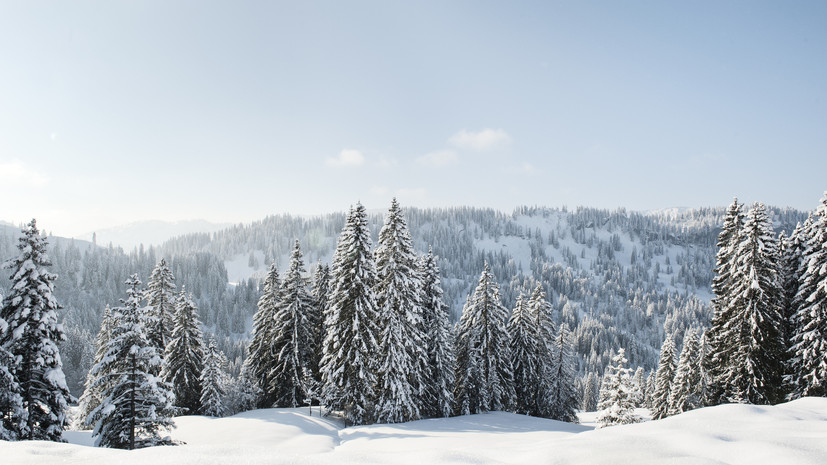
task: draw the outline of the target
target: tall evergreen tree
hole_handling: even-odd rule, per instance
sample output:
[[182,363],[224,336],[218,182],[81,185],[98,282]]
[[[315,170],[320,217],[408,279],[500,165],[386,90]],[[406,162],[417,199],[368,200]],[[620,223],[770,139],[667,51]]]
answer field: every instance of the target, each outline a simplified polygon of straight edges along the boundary
[[515,413],[538,416],[537,408],[538,402],[537,396],[539,393],[537,387],[541,380],[547,378],[547,374],[540,372],[542,366],[538,356],[538,337],[537,330],[528,307],[527,300],[521,292],[517,298],[516,302],[507,326],[509,336],[515,395]]
[[321,381],[320,369],[321,365],[323,342],[325,334],[324,323],[327,310],[329,304],[330,282],[331,278],[329,266],[318,263],[313,277],[312,296],[315,302],[314,311],[313,315],[314,319],[313,338],[315,351],[313,365],[316,370],[314,377],[316,384],[319,385]]
[[669,415],[676,415],[697,408],[701,406],[702,383],[701,360],[701,346],[697,333],[693,328],[685,332],[683,344],[669,398]]
[[375,255],[377,271],[376,298],[380,316],[381,347],[378,392],[378,421],[384,423],[404,422],[420,418],[425,394],[424,383],[427,377],[428,359],[422,305],[420,298],[422,287],[417,258],[403,213],[397,201],[393,199],[380,232]]
[[226,394],[227,375],[225,369],[227,361],[225,356],[217,347],[212,337],[209,342],[204,361],[204,367],[200,377],[200,381],[202,386],[202,392],[200,401],[202,414],[207,416],[218,417],[222,417],[226,412],[226,408],[224,404],[224,398]]
[[249,354],[245,362],[249,367],[249,371],[257,383],[260,396],[257,403],[258,408],[269,408],[273,406],[276,400],[275,394],[272,390],[272,376],[276,364],[276,360],[272,345],[275,335],[275,319],[281,300],[281,283],[276,265],[273,263],[270,267],[264,282],[263,292],[258,301],[257,310],[253,318],[252,338],[248,350]]
[[66,384],[57,343],[65,339],[64,332],[58,321],[57,312],[60,308],[53,294],[56,275],[45,270],[51,263],[46,253],[47,240],[39,234],[34,218],[23,230],[18,245],[20,255],[5,262],[2,267],[12,270],[10,292],[3,300],[0,317],[5,323],[0,334],[0,344],[12,357],[9,371],[14,377],[14,382],[17,386],[25,417],[16,412],[17,417],[5,423],[15,428],[14,434],[20,439],[61,441],[63,431],[67,425],[66,408],[71,396]]
[[737,279],[734,275],[736,271],[735,260],[738,245],[741,240],[743,221],[742,205],[735,199],[727,210],[721,231],[718,236],[715,275],[712,282],[712,291],[714,295],[711,303],[712,317],[710,328],[706,333],[709,349],[703,362],[706,370],[714,381],[708,387],[704,401],[705,405],[715,405],[724,401],[724,392],[722,383],[717,382],[723,375],[723,370],[731,364],[732,355],[729,350],[728,341],[721,336],[725,327],[733,318],[733,309],[728,305],[733,297],[733,288]]
[[448,417],[452,412],[456,361],[453,346],[453,333],[449,315],[449,309],[443,300],[443,290],[441,286],[440,273],[436,257],[429,248],[429,253],[420,260],[420,274],[422,278],[422,297],[423,321],[426,332],[426,343],[428,359],[428,370],[426,374],[423,414],[428,416],[439,417]]
[[563,324],[552,344],[551,363],[548,377],[550,381],[548,389],[548,418],[577,424],[578,418],[576,412],[579,401],[574,384],[574,366],[567,327]]
[[173,318],[177,305],[175,279],[165,259],[163,257],[154,268],[148,281],[145,296],[151,318],[148,332],[152,342],[159,354],[164,354],[171,337],[174,326]]
[[633,400],[636,407],[643,407],[644,405],[646,394],[646,388],[647,388],[645,375],[643,367],[638,366],[635,371],[633,377],[633,381],[634,393]]
[[783,399],[782,379],[784,368],[785,351],[781,331],[781,317],[780,313],[782,290],[778,277],[778,244],[771,223],[762,204],[756,204],[748,214],[744,224],[744,234],[734,258],[736,263],[736,279],[732,291],[733,298],[728,302],[724,312],[730,316],[717,340],[718,347],[724,346],[728,357],[723,359],[728,362],[718,380],[728,401],[758,404],[773,404]]
[[506,327],[508,312],[501,302],[498,287],[487,263],[475,291],[466,304],[461,317],[457,343],[458,349],[455,400],[459,414],[467,414],[510,409],[514,402],[515,395],[510,351],[508,347],[508,335]]
[[[79,410],[76,425],[79,429],[86,428],[90,428],[94,425],[88,421],[90,415],[100,404],[103,399],[103,392],[110,387],[95,382],[96,378],[90,370],[87,374],[84,391],[79,400],[78,404]],[[109,305],[106,305],[102,316],[101,327],[98,333],[96,341],[96,349],[93,366],[101,363],[106,355],[108,349],[108,345],[113,333],[116,323]]]
[[275,358],[275,364],[269,375],[271,384],[268,390],[273,393],[276,407],[296,407],[303,404],[313,390],[314,374],[318,369],[314,364],[314,356],[317,342],[314,338],[314,323],[315,302],[307,288],[308,284],[299,242],[296,239],[291,256],[289,267],[284,279],[282,297],[275,314],[272,347]]
[[175,398],[175,405],[180,408],[187,414],[195,414],[200,413],[202,389],[200,378],[203,368],[204,354],[203,337],[197,312],[197,308],[190,295],[183,289],[178,296],[173,321],[174,326],[166,350],[161,376],[172,388]]
[[676,370],[675,353],[675,346],[673,336],[667,336],[662,345],[656,378],[655,389],[652,396],[651,411],[653,420],[664,418],[669,415],[670,402],[669,402]]
[[322,396],[330,410],[343,412],[346,420],[354,424],[364,424],[373,420],[376,397],[376,385],[378,381],[378,370],[377,355],[381,353],[379,317],[374,290],[376,279],[376,270],[371,250],[372,246],[366,211],[360,203],[350,212],[338,242],[332,266],[332,287],[325,322],[326,334],[323,344],[322,374],[323,386]]
[[613,356],[611,364],[606,369],[600,391],[600,401],[598,405],[598,414],[596,418],[599,428],[620,424],[627,424],[639,422],[640,418],[634,413],[634,405],[632,399],[633,390],[630,369],[625,366],[627,362],[623,347]]
[[552,409],[560,410],[551,405],[555,398],[552,392],[554,379],[554,371],[564,367],[555,366],[554,355],[562,355],[556,350],[555,339],[557,331],[553,322],[552,308],[541,283],[537,283],[528,302],[528,309],[534,330],[535,338],[535,357],[537,369],[537,377],[534,383],[535,393],[534,398],[535,402],[533,415],[544,417],[552,417]]
[[581,403],[581,409],[585,412],[591,412],[596,411],[599,398],[599,380],[597,376],[594,372],[589,372],[584,379],[583,396]]
[[802,263],[800,286],[796,298],[799,305],[795,314],[795,330],[792,343],[793,357],[792,369],[793,389],[792,397],[805,396],[827,396],[827,191],[824,196],[813,220]]
[[95,425],[93,435],[96,446],[129,449],[172,443],[168,437],[161,437],[162,431],[173,428],[174,424],[169,416],[172,410],[174,397],[169,385],[156,376],[151,374],[162,361],[146,332],[151,318],[140,305],[141,295],[141,283],[136,274],[127,279],[127,299],[122,300],[124,306],[112,309],[112,315],[116,323],[106,347],[106,355],[90,370],[95,380],[90,389],[101,388],[103,401],[90,415]]

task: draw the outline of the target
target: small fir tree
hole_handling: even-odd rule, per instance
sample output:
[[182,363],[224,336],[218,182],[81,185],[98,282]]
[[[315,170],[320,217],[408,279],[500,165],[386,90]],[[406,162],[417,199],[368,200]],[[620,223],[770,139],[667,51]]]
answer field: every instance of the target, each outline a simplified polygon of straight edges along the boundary
[[[103,398],[103,392],[110,387],[96,382],[96,378],[90,370],[87,374],[84,391],[79,400],[78,404],[79,410],[76,423],[77,429],[85,429],[92,428],[93,424],[89,421],[90,415],[100,404]],[[93,366],[100,364],[106,355],[109,342],[112,336],[114,327],[116,323],[109,305],[106,305],[102,316],[101,327],[98,333],[96,341],[96,350],[93,363]]]
[[281,299],[281,283],[275,262],[270,267],[264,282],[263,292],[258,301],[257,310],[253,318],[252,338],[248,349],[249,355],[245,362],[249,367],[249,371],[257,383],[260,396],[257,402],[258,408],[269,408],[273,406],[276,400],[275,394],[272,390],[272,376],[276,364],[276,360],[272,345],[275,335],[275,319]]
[[455,397],[459,414],[467,414],[510,409],[514,402],[515,394],[513,382],[513,373],[506,326],[509,311],[501,304],[499,290],[487,262],[475,291],[466,304],[461,317],[457,343],[458,349]]
[[154,268],[148,281],[144,297],[147,303],[150,316],[150,326],[148,331],[150,339],[156,348],[157,353],[164,354],[171,338],[174,326],[173,319],[177,305],[175,278],[163,257]]
[[640,419],[634,412],[634,407],[632,399],[633,391],[630,369],[625,367],[627,361],[622,347],[613,358],[611,363],[606,369],[600,391],[600,399],[596,420],[599,428],[620,424],[638,423]]
[[548,391],[548,418],[573,423],[578,423],[576,411],[578,404],[578,398],[574,383],[574,367],[568,329],[565,325],[562,325],[552,345],[551,361],[548,379],[550,380]]
[[667,336],[662,345],[660,355],[656,378],[655,388],[652,395],[651,412],[653,420],[664,418],[669,415],[670,405],[670,396],[676,371],[675,352],[675,348],[673,336]]
[[201,401],[202,389],[200,378],[203,368],[204,351],[203,344],[203,337],[197,312],[197,308],[190,295],[183,289],[178,296],[173,322],[174,326],[166,350],[161,376],[172,388],[175,398],[175,405],[181,409],[186,414],[197,414],[201,409]]
[[422,304],[428,360],[428,370],[426,374],[423,414],[428,416],[439,417],[448,417],[452,412],[454,379],[456,362],[453,347],[453,333],[449,315],[449,308],[443,301],[443,292],[440,279],[440,271],[437,263],[438,259],[429,248],[429,253],[420,260],[420,272],[422,279]]
[[202,386],[202,392],[200,401],[201,405],[201,413],[206,416],[221,417],[225,415],[226,409],[224,403],[226,394],[227,376],[225,369],[227,361],[225,356],[217,347],[214,340],[211,337],[204,360],[204,367],[200,377],[200,381]]
[[684,334],[683,345],[671,390],[669,402],[669,415],[676,415],[697,408],[701,406],[702,386],[701,357],[701,347],[697,332],[692,328]]

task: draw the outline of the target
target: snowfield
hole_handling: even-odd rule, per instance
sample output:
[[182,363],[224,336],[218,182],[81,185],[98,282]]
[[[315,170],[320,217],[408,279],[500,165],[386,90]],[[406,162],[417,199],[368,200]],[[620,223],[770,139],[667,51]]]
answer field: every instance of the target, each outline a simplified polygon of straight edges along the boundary
[[43,442],[0,442],[0,456],[3,464],[23,465],[34,464],[135,465],[266,464],[497,464],[751,464],[827,464],[827,398],[805,398],[777,406],[725,405],[697,410],[662,420],[595,430],[589,423],[594,414],[583,415],[584,425],[576,425],[506,413],[494,413],[442,419],[432,419],[394,425],[374,425],[345,428],[331,419],[318,417],[318,409],[309,417],[307,409],[269,409],[247,412],[227,418],[178,417],[173,437],[188,444],[175,447],[160,447],[131,451],[90,448],[90,433],[70,431],[64,435],[70,444]]

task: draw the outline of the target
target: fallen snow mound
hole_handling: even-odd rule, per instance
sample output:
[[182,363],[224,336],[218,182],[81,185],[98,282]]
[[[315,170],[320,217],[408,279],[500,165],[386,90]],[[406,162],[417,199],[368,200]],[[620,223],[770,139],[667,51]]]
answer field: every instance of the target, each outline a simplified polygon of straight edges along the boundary
[[496,413],[419,421],[395,425],[375,425],[345,428],[331,419],[308,415],[307,409],[267,409],[248,412],[227,418],[179,417],[173,437],[188,444],[175,447],[159,447],[133,451],[108,450],[89,447],[89,432],[66,432],[69,445],[36,441],[0,442],[0,455],[5,463],[18,465],[64,463],[137,465],[266,464],[573,464],[823,464],[827,458],[827,398],[806,398],[776,406],[725,405],[697,410],[663,420],[596,430],[590,427],[503,413]]

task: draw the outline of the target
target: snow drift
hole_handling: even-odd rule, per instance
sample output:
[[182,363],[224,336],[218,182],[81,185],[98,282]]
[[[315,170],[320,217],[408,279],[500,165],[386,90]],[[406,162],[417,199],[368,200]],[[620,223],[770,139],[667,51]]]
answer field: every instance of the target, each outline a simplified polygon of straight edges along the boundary
[[827,458],[827,398],[805,398],[776,406],[726,405],[696,410],[663,420],[594,430],[590,425],[576,425],[506,413],[495,413],[418,421],[393,425],[374,425],[345,428],[334,420],[319,417],[316,408],[310,417],[307,409],[269,409],[247,412],[227,418],[179,417],[172,437],[185,441],[186,445],[127,451],[92,448],[89,432],[66,432],[67,444],[40,442],[0,442],[0,455],[5,463],[18,465],[59,463],[184,465],[193,464],[475,464],[747,464],[823,464]]

